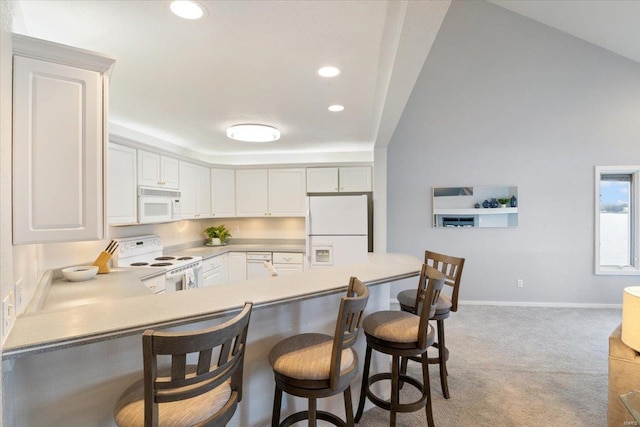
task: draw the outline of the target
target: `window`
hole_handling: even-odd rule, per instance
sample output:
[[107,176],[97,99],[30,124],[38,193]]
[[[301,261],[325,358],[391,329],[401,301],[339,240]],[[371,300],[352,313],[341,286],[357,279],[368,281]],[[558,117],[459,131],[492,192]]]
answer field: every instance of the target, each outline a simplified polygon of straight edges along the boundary
[[640,166],[613,166],[609,167],[596,167],[595,186],[596,205],[595,220],[595,274],[628,275],[640,275],[639,254],[638,215],[640,211],[638,193],[640,186]]

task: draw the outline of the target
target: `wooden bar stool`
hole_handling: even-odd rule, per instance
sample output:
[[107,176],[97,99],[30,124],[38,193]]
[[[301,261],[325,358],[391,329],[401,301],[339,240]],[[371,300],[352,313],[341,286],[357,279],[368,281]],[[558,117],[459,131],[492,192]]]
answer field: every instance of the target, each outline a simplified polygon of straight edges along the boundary
[[[244,356],[248,327],[253,303],[245,303],[243,310],[233,319],[214,327],[192,332],[160,332],[149,330],[143,333],[143,356],[144,378],[131,386],[118,399],[115,409],[115,420],[118,426],[191,426],[196,425],[225,426],[234,414],[238,403],[242,398],[242,384]],[[170,356],[171,366],[167,369],[158,369],[158,357]],[[188,354],[198,354],[198,365],[187,365]]]
[[[276,383],[272,421],[272,426],[288,426],[307,418],[309,426],[316,426],[316,419],[327,421],[337,426],[353,426],[353,413],[350,384],[357,372],[358,357],[356,352],[351,348],[357,340],[364,311],[369,295],[369,290],[359,279],[351,277],[346,296],[342,297],[334,336],[316,333],[304,333],[284,339],[274,346],[269,355],[269,361],[273,369]],[[324,411],[317,411],[316,403],[317,399],[333,395],[344,392],[346,422],[335,415]],[[292,395],[308,399],[309,403],[308,410],[291,414],[280,423],[281,400],[283,391]]]
[[[438,356],[429,358],[429,364],[439,364],[441,386],[443,394],[446,399],[450,398],[447,378],[448,374],[446,364],[449,357],[449,352],[445,344],[445,338],[444,319],[448,318],[451,312],[457,311],[460,282],[465,260],[464,258],[458,258],[429,251],[425,251],[425,263],[441,272],[445,275],[445,285],[450,286],[452,290],[450,297],[443,292],[440,295],[435,313],[430,320],[436,320],[437,326],[437,340],[433,345],[438,351]],[[417,289],[409,289],[399,293],[397,298],[403,311],[416,314],[417,301]],[[402,373],[406,373],[407,363],[408,358],[403,358],[401,367]],[[420,361],[414,358],[410,360]]]
[[[419,299],[419,316],[407,312],[392,310],[375,312],[364,319],[363,324],[367,345],[359,405],[355,420],[357,423],[362,416],[366,397],[377,406],[390,411],[390,425],[395,426],[397,412],[413,412],[425,407],[427,422],[430,427],[434,425],[433,419],[428,367],[427,349],[435,341],[435,333],[428,320],[435,312],[440,292],[444,286],[445,278],[443,274],[424,263],[420,275],[420,282],[427,285],[420,286]],[[400,358],[419,355],[422,365],[423,377],[421,382],[400,372]],[[372,350],[392,356],[391,372],[379,373],[369,377]],[[400,403],[400,388],[406,382],[421,391],[420,399],[410,403]],[[391,400],[384,400],[374,394],[370,387],[375,383],[382,380],[391,380]]]

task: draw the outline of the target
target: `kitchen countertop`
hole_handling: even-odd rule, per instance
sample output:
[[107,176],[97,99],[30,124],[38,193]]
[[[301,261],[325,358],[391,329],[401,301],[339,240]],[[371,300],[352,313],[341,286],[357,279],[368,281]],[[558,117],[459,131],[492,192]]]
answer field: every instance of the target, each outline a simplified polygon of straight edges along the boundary
[[[239,312],[245,301],[253,301],[255,310],[295,300],[301,300],[344,291],[351,276],[356,276],[369,286],[385,283],[418,275],[422,264],[417,257],[399,254],[381,254],[369,253],[369,263],[311,269],[294,275],[264,278],[173,293],[134,296],[122,299],[108,299],[91,304],[29,312],[19,315],[3,346],[3,361],[11,359],[140,333],[146,329],[175,326],[230,315]],[[123,287],[133,279],[129,271],[114,271],[107,280],[122,281]],[[148,270],[133,269],[142,273]],[[203,248],[192,248],[196,251]]]

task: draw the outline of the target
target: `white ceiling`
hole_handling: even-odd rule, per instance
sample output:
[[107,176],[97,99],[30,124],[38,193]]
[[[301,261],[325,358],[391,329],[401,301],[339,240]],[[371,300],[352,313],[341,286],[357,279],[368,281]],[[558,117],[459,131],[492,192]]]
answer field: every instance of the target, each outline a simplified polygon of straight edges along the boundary
[[[348,161],[371,161],[373,145],[387,145],[448,8],[450,0],[434,1],[323,0],[307,1],[201,1],[208,13],[199,21],[185,21],[171,14],[168,1],[133,1],[111,0],[42,1],[20,0],[14,19],[14,32],[104,53],[117,59],[110,81],[110,131],[156,145],[175,144],[184,152],[214,163],[243,164]],[[640,1],[592,1],[490,0],[497,4],[640,62]],[[283,137],[275,143],[261,144],[232,141],[225,136],[227,126],[240,123],[265,123],[279,128]],[[315,73],[321,65],[338,65],[342,75],[332,79],[322,79]],[[327,106],[337,103],[346,106],[342,113],[329,113]]]

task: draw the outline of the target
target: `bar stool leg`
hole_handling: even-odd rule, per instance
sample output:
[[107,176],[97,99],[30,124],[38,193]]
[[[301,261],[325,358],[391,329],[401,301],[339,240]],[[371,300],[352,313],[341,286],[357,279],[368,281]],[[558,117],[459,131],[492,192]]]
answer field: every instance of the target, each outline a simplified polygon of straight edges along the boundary
[[309,398],[309,411],[308,426],[311,427],[316,427],[317,425],[317,400],[314,398]]
[[428,399],[425,406],[426,416],[428,424],[428,427],[434,427],[434,423],[432,409],[432,401],[430,385],[429,372],[429,362],[426,350],[421,356],[421,361],[423,373],[423,381],[424,391],[427,395]]
[[345,389],[344,394],[345,411],[346,421],[346,426],[353,426],[354,422],[353,409],[351,390],[350,386]]
[[274,398],[274,403],[272,417],[272,427],[278,427],[280,422],[281,401],[282,399],[282,391],[276,384]]
[[392,359],[392,370],[391,393],[390,418],[390,426],[393,427],[396,425],[396,415],[399,403],[399,357],[393,354]]
[[368,381],[372,352],[372,348],[367,344],[366,352],[364,368],[362,376],[362,382],[360,391],[360,395],[358,408],[355,419],[355,423],[359,423],[363,413],[368,385]]
[[445,398],[449,400],[450,396],[448,386],[448,382],[447,378],[448,374],[446,366],[446,350],[445,341],[444,324],[444,320],[437,320],[438,347],[439,359],[440,379],[442,391]]

